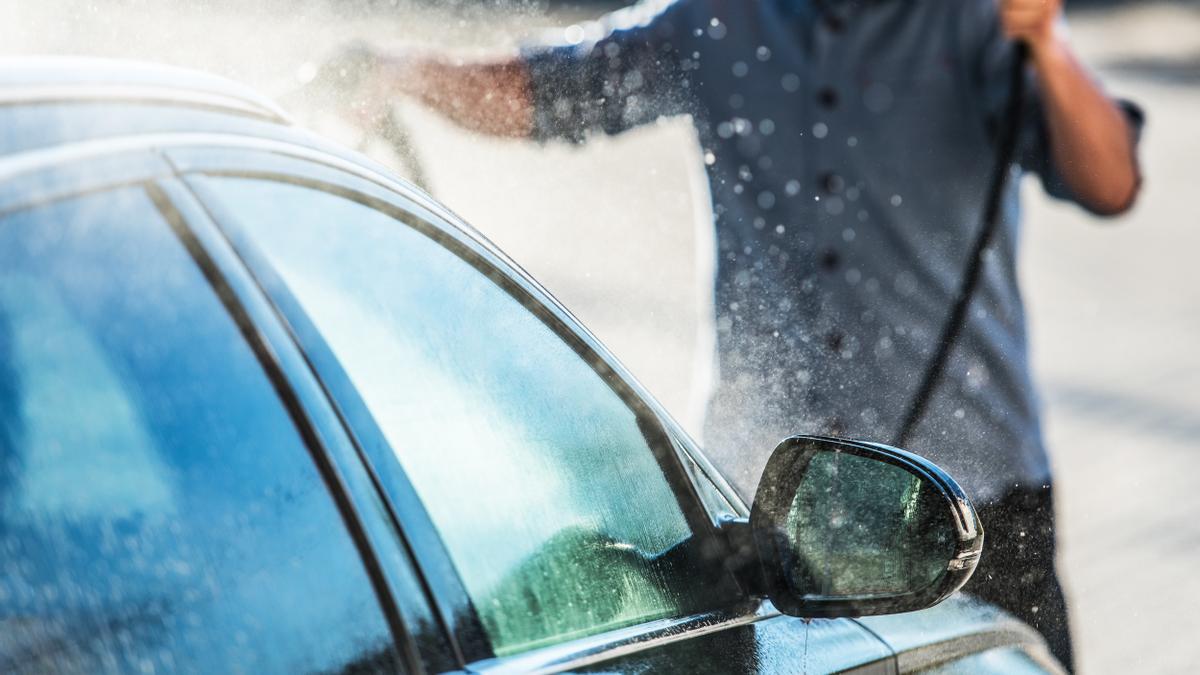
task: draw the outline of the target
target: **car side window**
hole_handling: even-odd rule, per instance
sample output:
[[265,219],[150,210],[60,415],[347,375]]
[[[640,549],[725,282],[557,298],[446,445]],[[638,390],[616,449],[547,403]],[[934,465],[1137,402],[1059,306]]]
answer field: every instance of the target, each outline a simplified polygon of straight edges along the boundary
[[309,187],[251,178],[207,177],[205,187],[280,276],[320,332],[385,435],[438,530],[497,654],[502,656],[653,619],[693,612],[729,600],[718,585],[702,583],[697,538],[662,467],[671,451],[665,437],[656,441],[641,417],[590,362],[497,279],[498,271],[475,265],[421,231],[360,202]]
[[51,203],[0,217],[0,672],[327,672],[397,666],[393,640],[357,550],[306,446],[258,361],[202,273],[143,189],[130,187]]

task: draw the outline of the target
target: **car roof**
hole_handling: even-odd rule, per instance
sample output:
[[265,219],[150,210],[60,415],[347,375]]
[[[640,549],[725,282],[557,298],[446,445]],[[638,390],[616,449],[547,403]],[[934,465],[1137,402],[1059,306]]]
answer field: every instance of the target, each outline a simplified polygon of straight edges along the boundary
[[208,73],[159,64],[124,60],[83,57],[0,57],[0,106],[64,102],[109,102],[173,104],[200,107],[287,124],[290,119],[276,104],[248,87]]

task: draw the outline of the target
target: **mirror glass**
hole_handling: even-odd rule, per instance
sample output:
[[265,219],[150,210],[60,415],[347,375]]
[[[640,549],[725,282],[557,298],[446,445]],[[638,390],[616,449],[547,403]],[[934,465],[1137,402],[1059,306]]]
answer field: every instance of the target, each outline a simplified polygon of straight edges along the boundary
[[800,482],[784,525],[792,561],[784,561],[789,584],[797,594],[807,598],[836,597],[875,597],[912,593],[936,583],[947,571],[947,563],[954,554],[956,535],[946,500],[932,483],[900,466],[875,459],[837,451],[819,451],[814,454]]

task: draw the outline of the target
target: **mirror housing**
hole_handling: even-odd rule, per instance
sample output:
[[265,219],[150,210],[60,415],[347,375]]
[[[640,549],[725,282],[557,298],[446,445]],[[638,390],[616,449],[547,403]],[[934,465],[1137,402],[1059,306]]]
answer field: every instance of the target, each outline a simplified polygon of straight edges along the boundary
[[753,504],[749,524],[767,598],[784,614],[812,619],[897,613],[928,608],[950,596],[970,578],[980,558],[984,534],[975,510],[958,484],[932,462],[909,452],[884,445],[812,436],[793,436],[779,443],[764,470]]

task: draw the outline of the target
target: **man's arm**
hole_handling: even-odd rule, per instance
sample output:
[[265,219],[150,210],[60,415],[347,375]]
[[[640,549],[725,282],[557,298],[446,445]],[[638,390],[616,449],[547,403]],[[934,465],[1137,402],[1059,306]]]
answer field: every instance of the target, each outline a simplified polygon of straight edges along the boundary
[[1092,211],[1108,215],[1120,214],[1131,207],[1139,191],[1141,179],[1135,152],[1134,134],[1126,117],[1116,103],[1105,94],[1076,58],[1061,27],[1060,19],[1062,0],[1000,0],[1001,24],[1008,37],[1025,41],[1028,45],[1038,80],[1053,158],[1063,179],[1077,200]]
[[368,118],[376,115],[398,94],[410,96],[441,113],[464,128],[489,135],[527,139],[532,134],[534,106],[530,73],[524,62],[517,57],[478,61],[463,61],[435,55],[405,53],[392,55],[375,54],[375,67],[363,95],[362,112]]

